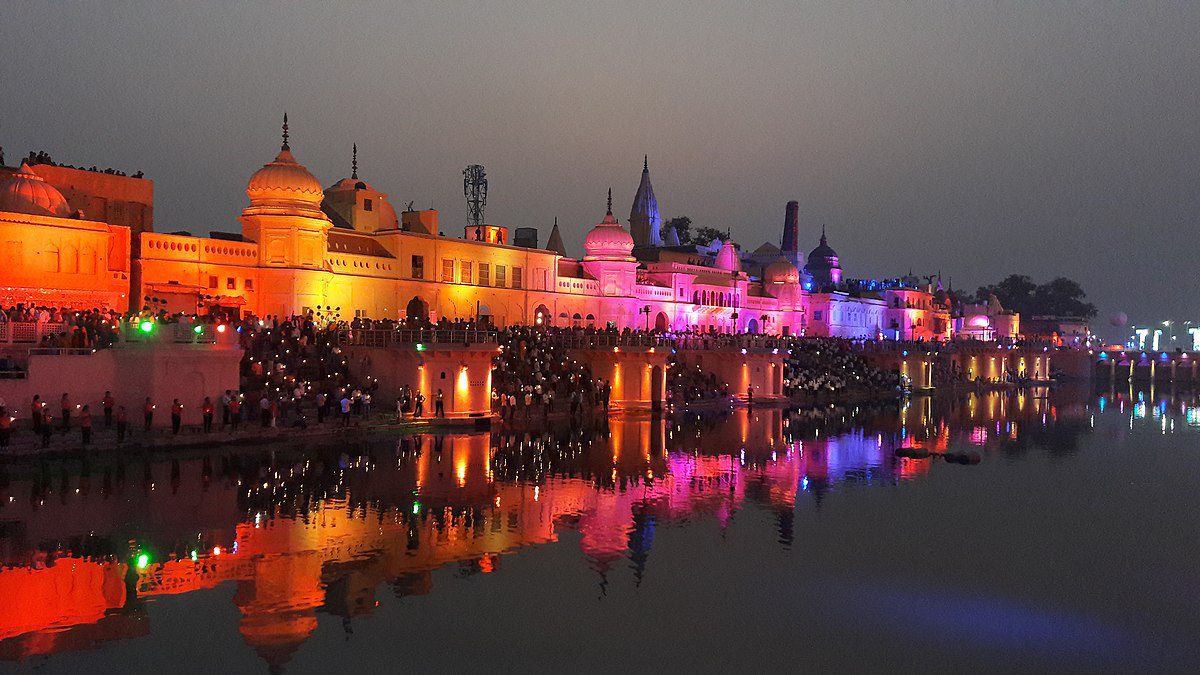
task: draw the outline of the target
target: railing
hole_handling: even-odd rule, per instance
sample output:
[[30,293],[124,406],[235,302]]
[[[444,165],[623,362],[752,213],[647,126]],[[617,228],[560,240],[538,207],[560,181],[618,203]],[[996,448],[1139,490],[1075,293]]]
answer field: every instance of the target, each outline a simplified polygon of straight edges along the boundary
[[588,334],[561,334],[548,336],[549,341],[565,348],[580,349],[610,349],[616,347],[665,347],[669,348],[673,346],[672,338],[662,335],[656,335],[641,333],[622,334],[608,333],[598,333]]
[[437,344],[447,345],[496,344],[498,340],[496,331],[431,328],[429,329],[342,329],[337,331],[336,336],[337,344],[342,345],[377,347],[385,347],[394,345]]
[[65,323],[52,323],[0,321],[0,343],[10,344],[15,343],[36,343],[46,336],[53,336],[70,330]]
[[54,355],[77,356],[90,356],[98,351],[94,348],[39,347],[29,349],[30,356],[39,355]]
[[737,335],[729,334],[714,334],[712,335],[684,335],[676,338],[676,345],[677,349],[696,350],[729,349],[773,349],[786,348],[789,344],[786,338],[771,336],[744,334]]

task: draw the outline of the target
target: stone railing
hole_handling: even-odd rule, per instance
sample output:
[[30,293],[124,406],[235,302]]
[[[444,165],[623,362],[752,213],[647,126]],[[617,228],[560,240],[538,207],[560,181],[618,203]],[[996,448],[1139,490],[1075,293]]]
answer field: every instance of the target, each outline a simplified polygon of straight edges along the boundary
[[760,350],[787,348],[789,343],[786,338],[751,334],[715,334],[711,335],[682,335],[675,339],[677,349],[696,350],[710,350],[733,349]]
[[638,348],[664,347],[668,348],[673,346],[672,338],[666,336],[642,333],[621,334],[615,333],[596,333],[590,334],[581,333],[577,334],[564,334],[552,335],[548,337],[549,341],[562,347],[570,349],[611,349],[615,347]]
[[336,332],[337,344],[347,346],[385,347],[395,345],[411,346],[417,344],[464,345],[487,344],[496,344],[498,340],[496,331],[435,328],[426,329],[343,329]]
[[60,323],[50,323],[2,321],[0,325],[0,343],[6,344],[21,343],[36,343],[46,336],[54,336],[70,330],[66,324]]

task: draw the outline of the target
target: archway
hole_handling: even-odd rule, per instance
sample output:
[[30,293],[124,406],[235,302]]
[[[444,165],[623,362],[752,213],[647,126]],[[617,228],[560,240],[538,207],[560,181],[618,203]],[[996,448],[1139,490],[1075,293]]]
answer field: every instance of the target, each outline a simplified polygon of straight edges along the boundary
[[406,318],[413,321],[424,321],[429,319],[429,308],[428,303],[419,297],[415,296],[407,303],[406,310]]
[[571,326],[574,328],[578,328],[582,327],[582,317],[580,313],[574,313],[572,316]]
[[656,411],[662,409],[663,397],[664,393],[663,389],[664,381],[663,370],[660,365],[654,365],[651,371],[651,408]]
[[747,323],[746,328],[746,332],[749,333],[754,334],[758,333],[759,327],[758,321],[752,317]]
[[668,330],[669,324],[669,319],[665,312],[659,311],[655,319],[654,329],[659,332],[664,332]]

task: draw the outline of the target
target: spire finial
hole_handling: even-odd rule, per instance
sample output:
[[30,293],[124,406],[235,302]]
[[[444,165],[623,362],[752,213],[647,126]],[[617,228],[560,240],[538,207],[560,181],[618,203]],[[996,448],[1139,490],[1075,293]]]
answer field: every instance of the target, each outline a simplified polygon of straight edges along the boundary
[[289,144],[288,117],[286,111],[284,113],[282,131],[282,141],[283,139],[282,148],[284,150],[290,150]]
[[608,189],[607,207],[607,211],[606,215],[612,216],[612,195],[611,188]]
[[558,220],[556,215],[554,218],[554,220],[553,227],[556,228],[558,227]]
[[644,163],[643,170],[644,172],[648,172],[648,155],[644,155]]
[[820,242],[823,246],[827,244],[826,232],[826,228],[825,224],[822,224],[822,233]]
[[352,146],[352,172],[351,179],[358,179],[357,166],[357,146],[355,142]]

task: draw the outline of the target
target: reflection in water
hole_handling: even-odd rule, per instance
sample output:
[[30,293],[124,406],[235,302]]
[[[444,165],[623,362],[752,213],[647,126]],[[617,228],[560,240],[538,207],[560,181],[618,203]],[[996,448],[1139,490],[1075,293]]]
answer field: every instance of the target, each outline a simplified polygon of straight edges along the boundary
[[487,434],[406,436],[348,447],[217,453],[184,459],[112,458],[5,468],[0,482],[0,622],[0,659],[93,648],[102,643],[151,633],[146,600],[233,583],[241,636],[270,665],[283,665],[316,628],[318,612],[342,617],[348,632],[354,618],[371,615],[382,591],[401,597],[432,592],[432,571],[451,564],[464,576],[497,572],[506,551],[555,542],[563,532],[573,532],[586,562],[596,573],[598,595],[607,593],[617,574],[636,585],[652,572],[655,532],[668,524],[711,520],[725,532],[740,509],[752,508],[774,515],[779,546],[793,546],[795,514],[858,486],[894,486],[936,470],[943,457],[969,452],[1015,458],[1044,447],[1052,453],[1077,453],[1079,439],[1107,409],[1137,420],[1162,419],[1163,428],[1197,423],[1195,401],[1109,393],[1097,398],[1054,399],[1044,390],[949,399],[916,398],[897,407],[833,406],[788,413],[771,409],[739,410],[723,417],[686,417],[674,420],[622,417],[540,435]]

